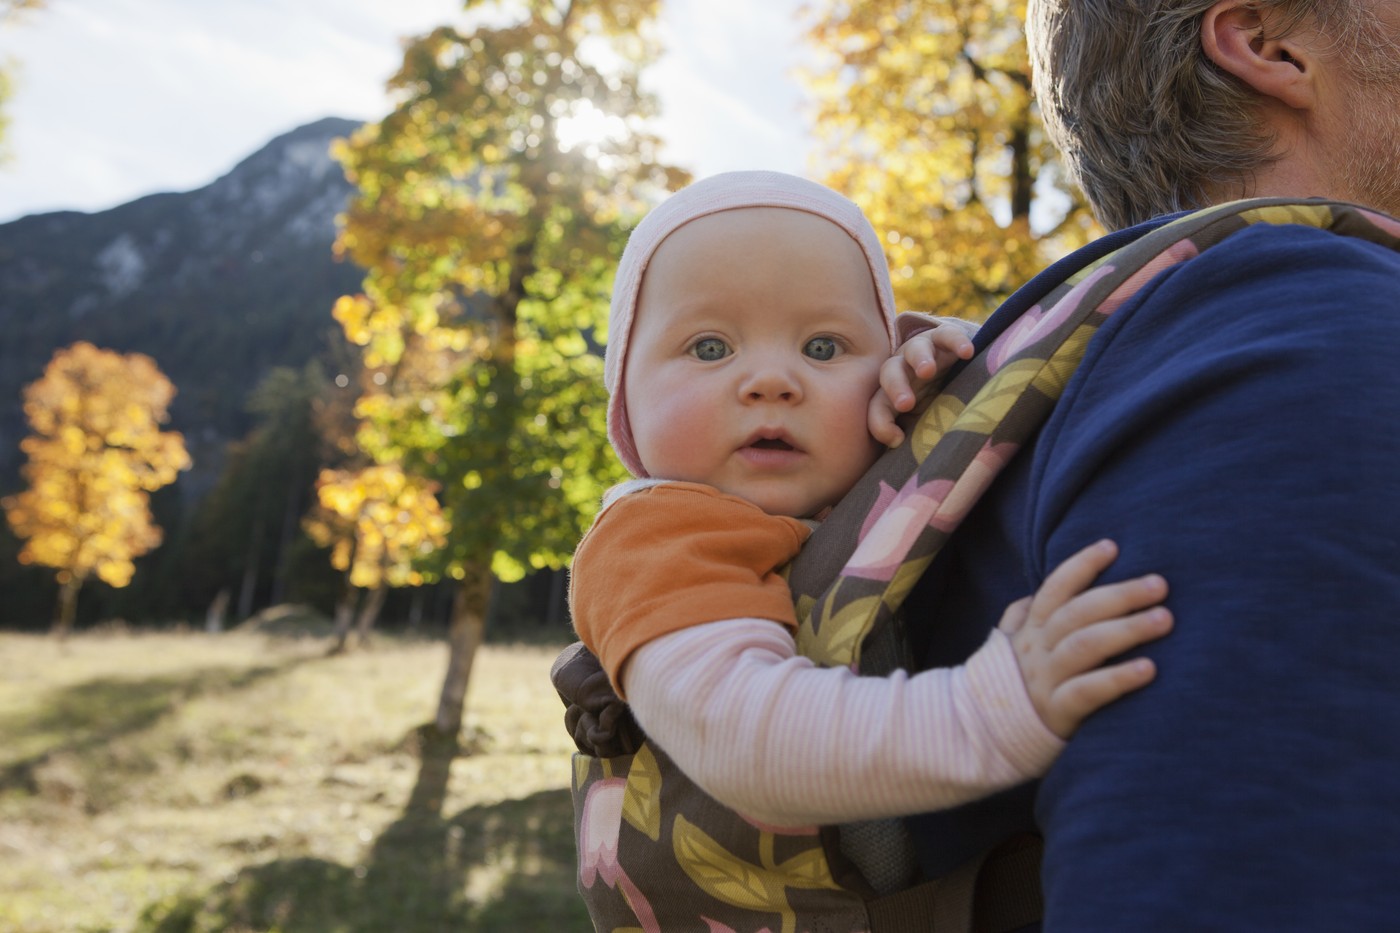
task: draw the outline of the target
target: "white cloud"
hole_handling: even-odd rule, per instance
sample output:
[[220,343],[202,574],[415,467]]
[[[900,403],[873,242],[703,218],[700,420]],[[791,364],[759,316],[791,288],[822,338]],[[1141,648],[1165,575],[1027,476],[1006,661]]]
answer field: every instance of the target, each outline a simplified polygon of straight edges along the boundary
[[795,1],[754,3],[744,0],[691,0],[663,4],[663,36],[669,53],[649,77],[664,102],[661,132],[670,143],[666,154],[704,175],[742,168],[769,168],[802,174],[806,159],[806,128],[801,113],[804,97],[791,71],[801,53]]

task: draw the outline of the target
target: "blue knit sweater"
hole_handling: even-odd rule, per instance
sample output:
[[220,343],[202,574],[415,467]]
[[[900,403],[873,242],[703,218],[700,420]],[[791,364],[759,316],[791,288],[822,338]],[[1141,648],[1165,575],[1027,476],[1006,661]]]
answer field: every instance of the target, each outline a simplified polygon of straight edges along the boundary
[[[1103,325],[1049,421],[964,524],[906,606],[927,667],[957,663],[979,645],[1009,602],[1034,590],[1056,564],[1100,536],[1117,540],[1122,553],[1105,580],[1159,571],[1169,581],[1176,631],[1146,651],[1160,668],[1155,684],[1089,718],[1043,782],[953,811],[911,820],[927,874],[936,876],[1018,829],[1044,832],[1045,931],[1386,931],[1400,927],[1400,255],[1365,242],[1303,227],[1259,225],[1162,275]],[[1063,274],[1155,224],[1106,237],[1038,277],[993,317],[978,340],[983,346]]]

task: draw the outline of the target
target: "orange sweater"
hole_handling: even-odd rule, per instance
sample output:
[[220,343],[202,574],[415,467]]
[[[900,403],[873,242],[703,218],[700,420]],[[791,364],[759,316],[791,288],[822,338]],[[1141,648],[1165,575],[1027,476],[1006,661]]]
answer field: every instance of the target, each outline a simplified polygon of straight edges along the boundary
[[752,503],[697,483],[665,482],[622,495],[605,506],[575,552],[570,582],[570,604],[575,627],[582,642],[595,654],[621,697],[621,668],[637,648],[660,636],[707,622],[738,618],[770,619],[795,629],[796,623],[790,592],[779,570],[795,556],[811,531],[804,522],[790,517],[768,515]]

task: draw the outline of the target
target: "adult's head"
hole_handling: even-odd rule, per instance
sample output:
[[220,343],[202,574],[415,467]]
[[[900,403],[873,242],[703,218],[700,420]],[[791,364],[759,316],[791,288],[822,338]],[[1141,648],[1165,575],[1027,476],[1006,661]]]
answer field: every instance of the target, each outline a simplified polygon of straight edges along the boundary
[[1115,229],[1161,214],[1248,196],[1321,196],[1357,201],[1400,214],[1400,0],[1029,0],[1027,29],[1036,90],[1047,128],[1100,220]]

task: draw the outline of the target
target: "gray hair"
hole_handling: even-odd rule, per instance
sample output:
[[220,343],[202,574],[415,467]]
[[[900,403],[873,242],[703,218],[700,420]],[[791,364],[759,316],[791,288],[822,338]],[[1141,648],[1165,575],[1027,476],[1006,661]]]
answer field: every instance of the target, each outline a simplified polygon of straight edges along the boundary
[[[1027,30],[1036,94],[1046,127],[1099,220],[1113,230],[1165,213],[1208,206],[1222,186],[1243,182],[1271,161],[1274,137],[1260,119],[1257,96],[1251,88],[1213,63],[1203,49],[1200,32],[1203,16],[1218,0],[1029,0]],[[1349,58],[1361,57],[1370,30],[1360,12],[1365,0],[1256,0],[1255,8],[1274,13],[1282,25],[1275,37],[1285,35],[1305,19],[1336,41],[1334,47]]]

